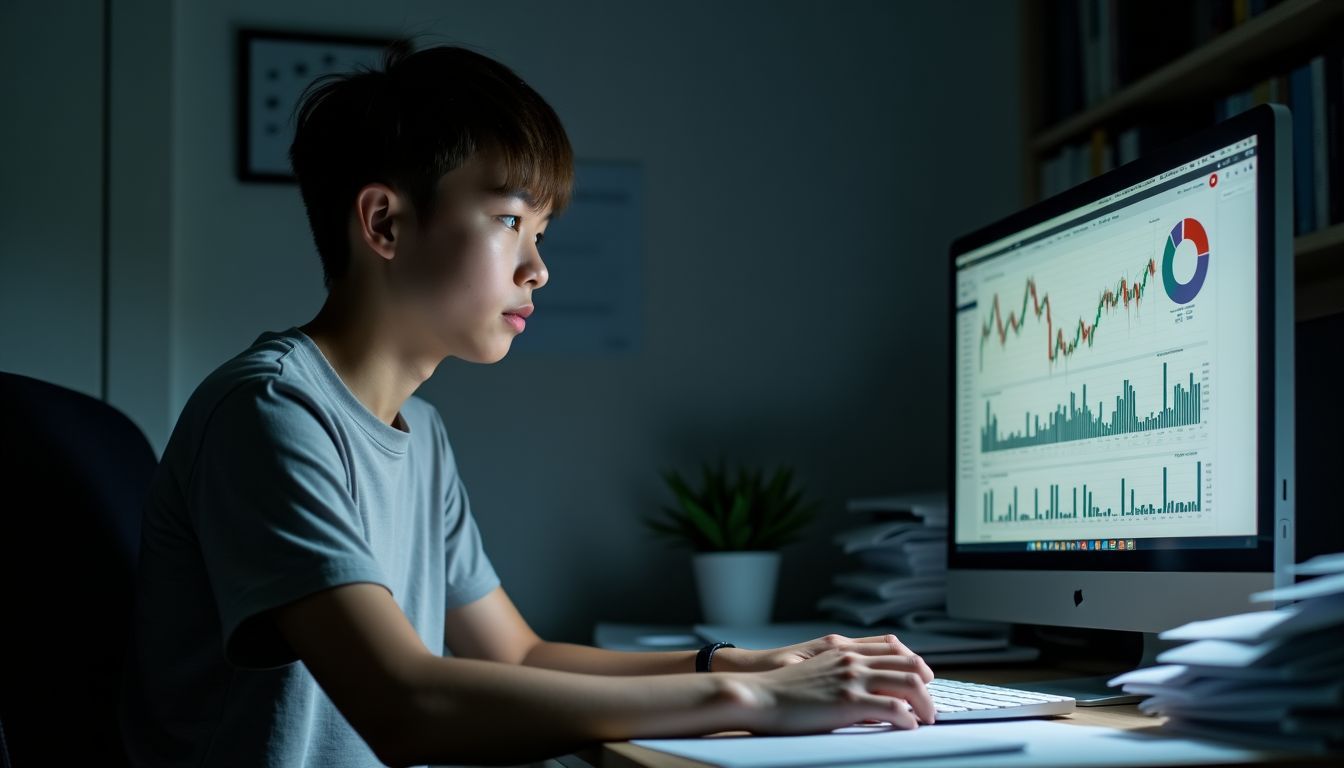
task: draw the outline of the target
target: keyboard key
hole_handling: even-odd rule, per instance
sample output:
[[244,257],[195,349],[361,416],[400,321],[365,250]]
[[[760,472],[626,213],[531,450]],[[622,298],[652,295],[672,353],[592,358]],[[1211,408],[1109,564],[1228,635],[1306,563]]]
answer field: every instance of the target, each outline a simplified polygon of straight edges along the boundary
[[965,720],[998,719],[1063,715],[1073,711],[1076,703],[1072,698],[1019,690],[997,686],[977,684],[939,678],[928,684],[927,688],[934,701],[938,722]]

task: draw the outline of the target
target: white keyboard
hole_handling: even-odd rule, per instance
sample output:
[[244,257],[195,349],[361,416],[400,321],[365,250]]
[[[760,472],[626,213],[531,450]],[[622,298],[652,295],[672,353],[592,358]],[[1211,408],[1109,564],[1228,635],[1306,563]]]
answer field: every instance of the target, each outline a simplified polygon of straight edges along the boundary
[[935,703],[936,722],[947,722],[1061,715],[1073,712],[1075,708],[1074,698],[981,684],[963,682],[938,678],[926,685]]

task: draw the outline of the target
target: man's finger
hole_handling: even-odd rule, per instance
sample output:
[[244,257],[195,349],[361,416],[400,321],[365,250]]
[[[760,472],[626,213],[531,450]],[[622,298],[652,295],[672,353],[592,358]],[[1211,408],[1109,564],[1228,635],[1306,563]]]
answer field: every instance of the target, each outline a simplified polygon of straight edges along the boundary
[[912,672],[919,676],[922,682],[927,683],[933,679],[933,675],[927,664],[920,657],[890,654],[864,657],[865,661],[870,668]]
[[917,675],[911,672],[900,672],[880,670],[873,670],[867,679],[867,687],[870,692],[896,697],[907,701],[922,722],[930,724],[934,722],[936,714],[932,696]]
[[849,638],[843,635],[834,635],[844,641],[856,643],[882,643],[894,645],[899,652],[913,655],[913,651],[903,644],[896,635],[889,633],[885,634],[857,638]]
[[878,642],[884,643],[889,642],[888,638],[892,638],[896,636],[889,634],[885,634],[881,635],[877,635],[860,638],[855,638],[853,642],[863,642],[867,643]]
[[921,667],[921,676],[925,683],[931,682],[935,677],[930,667],[925,663],[921,657],[899,641],[896,635],[892,634],[888,634],[884,636],[885,640],[896,648],[898,653],[909,655],[919,659]]
[[886,644],[894,648],[895,652],[910,655],[918,655],[900,641],[896,635],[892,634],[881,635],[854,639],[854,642],[865,643],[881,643]]
[[864,656],[864,662],[869,668],[903,672],[910,672],[919,675],[922,681],[923,676],[921,672],[924,665],[917,658],[903,655]]
[[914,713],[908,709],[906,702],[902,699],[871,693],[861,693],[855,701],[866,709],[865,715],[869,715],[869,719],[890,723],[897,728],[911,730],[918,728],[918,722]]
[[895,634],[888,634],[883,636],[883,640],[897,649],[897,652],[912,655],[917,655],[909,648],[901,642]]
[[841,650],[850,650],[868,656],[895,655],[903,655],[911,658],[916,661],[919,673],[925,683],[931,682],[935,677],[932,670],[923,659],[898,641],[890,642],[886,638],[894,639],[895,635],[886,635],[867,638],[861,638],[841,647]]
[[893,653],[892,647],[884,643],[874,641],[850,640],[839,645],[838,649],[842,651],[852,651],[868,655],[887,655]]
[[891,645],[881,642],[861,642],[857,641],[841,645],[839,651],[852,651],[867,656],[902,656],[913,659],[918,658],[912,654],[898,652]]

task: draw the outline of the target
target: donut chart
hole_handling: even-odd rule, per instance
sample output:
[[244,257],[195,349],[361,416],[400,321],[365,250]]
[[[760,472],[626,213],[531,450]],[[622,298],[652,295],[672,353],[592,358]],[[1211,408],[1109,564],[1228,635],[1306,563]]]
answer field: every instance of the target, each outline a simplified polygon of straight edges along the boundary
[[[1177,304],[1186,304],[1193,300],[1201,288],[1208,273],[1210,249],[1207,234],[1202,224],[1196,219],[1187,217],[1177,223],[1171,231],[1166,244],[1162,264],[1163,281],[1166,292],[1172,301]],[[1177,249],[1186,240],[1191,241],[1197,252],[1195,273],[1188,282],[1182,283],[1174,276],[1174,260]]]

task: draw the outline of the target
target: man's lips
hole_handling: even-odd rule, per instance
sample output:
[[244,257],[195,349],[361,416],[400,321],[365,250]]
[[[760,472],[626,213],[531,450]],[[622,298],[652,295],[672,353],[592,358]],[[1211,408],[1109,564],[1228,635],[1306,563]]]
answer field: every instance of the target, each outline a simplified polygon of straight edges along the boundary
[[529,304],[514,309],[508,310],[503,313],[503,317],[516,332],[522,332],[526,325],[526,318],[532,314],[534,307]]

